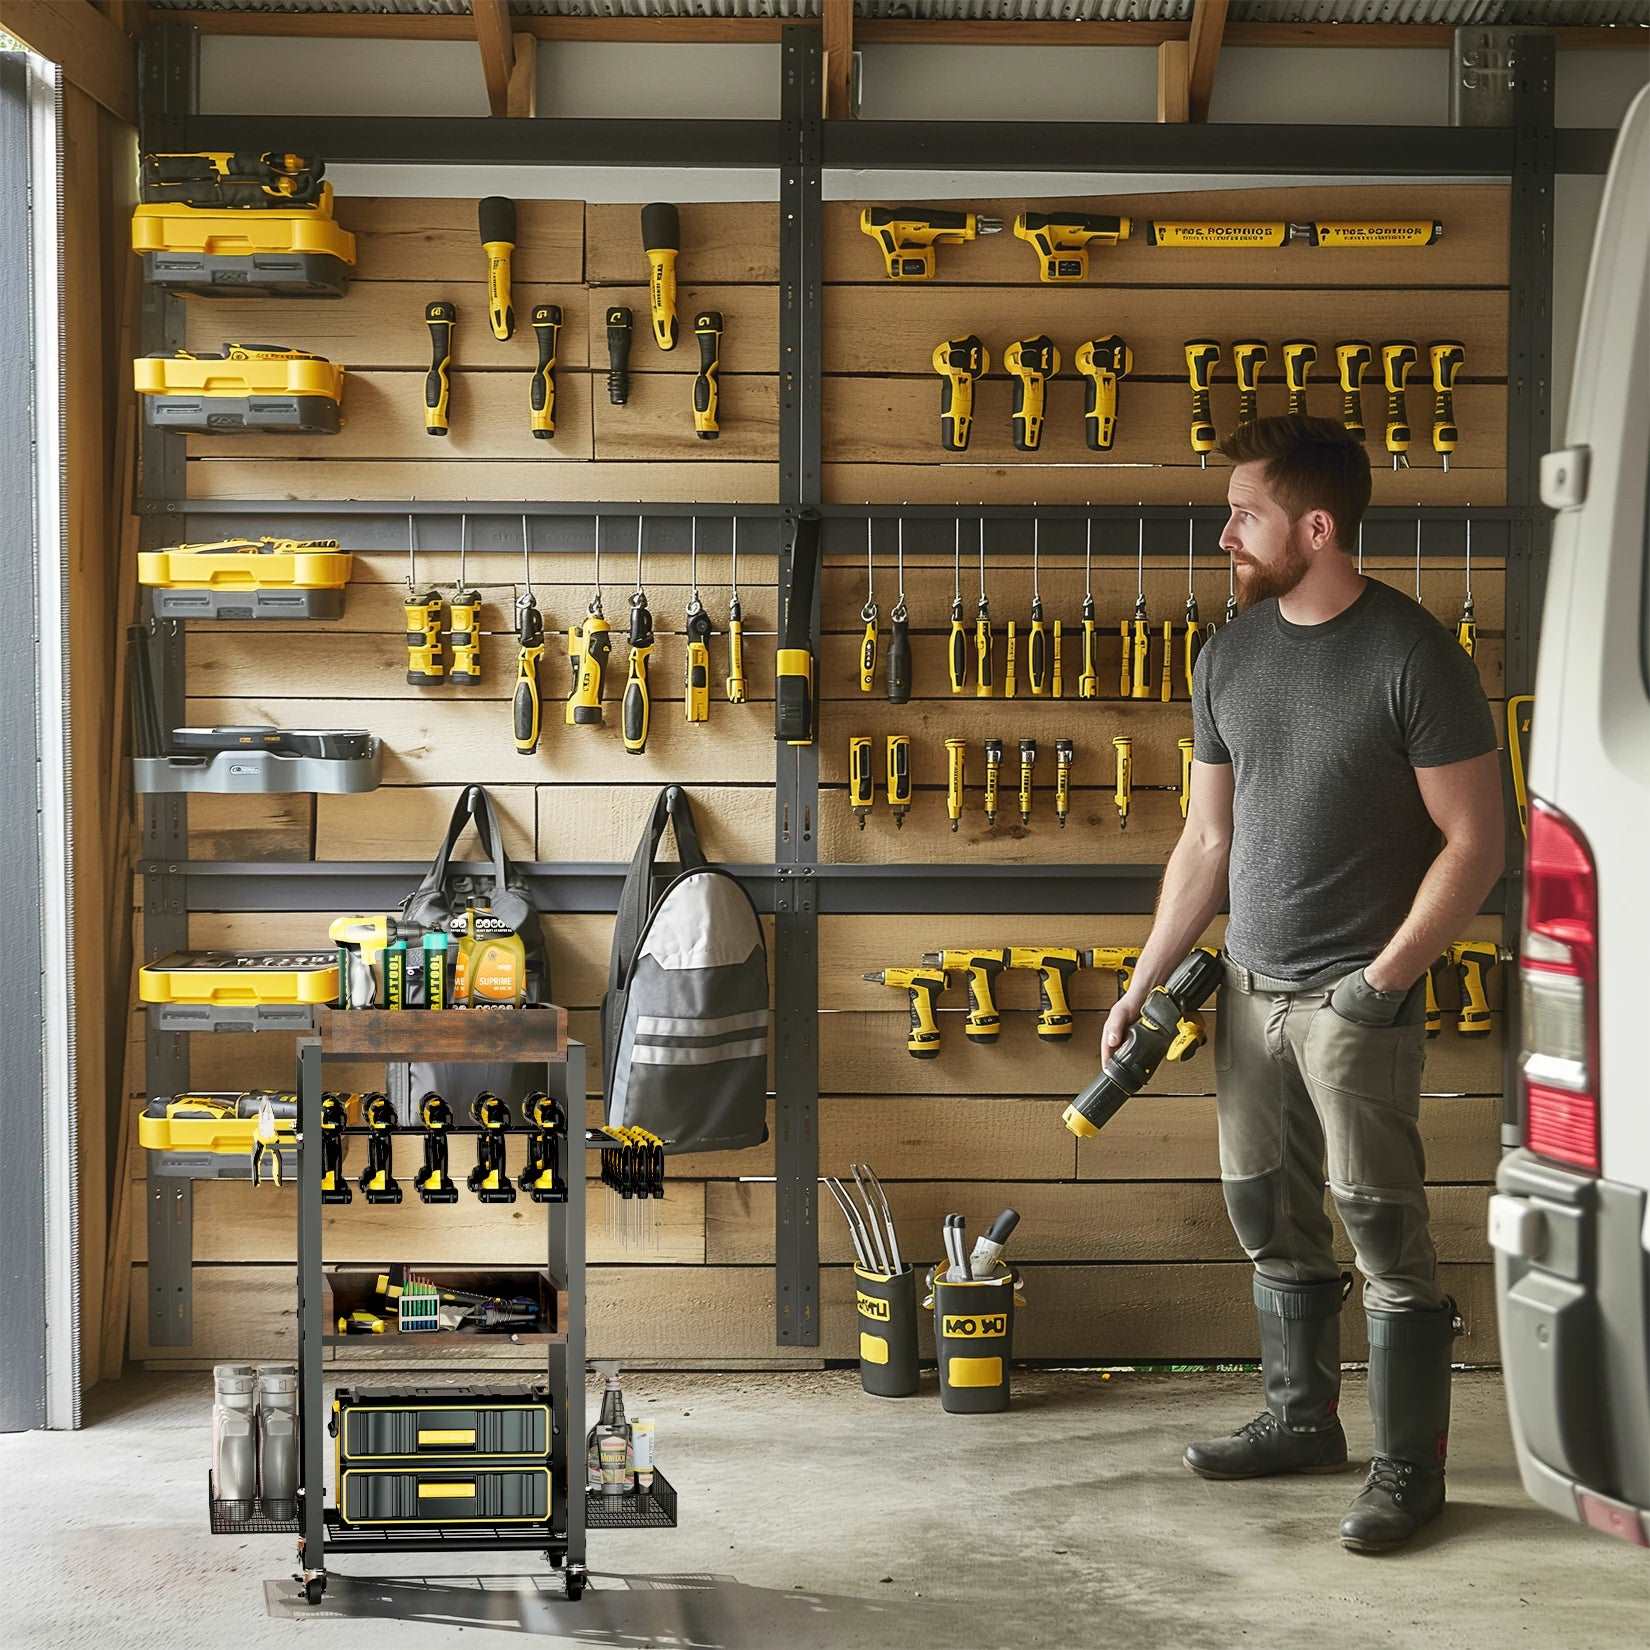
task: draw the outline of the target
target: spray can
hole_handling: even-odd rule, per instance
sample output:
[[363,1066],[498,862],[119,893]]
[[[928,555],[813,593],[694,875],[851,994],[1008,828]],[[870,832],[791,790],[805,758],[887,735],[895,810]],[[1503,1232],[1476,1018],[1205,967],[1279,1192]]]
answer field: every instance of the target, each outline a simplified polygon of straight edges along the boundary
[[212,1435],[212,1474],[214,1495],[218,1500],[234,1504],[229,1510],[232,1516],[248,1517],[253,1513],[257,1492],[256,1411],[258,1379],[255,1368],[247,1364],[222,1364],[214,1367],[214,1397]]
[[298,1372],[295,1364],[265,1364],[258,1369],[259,1474],[261,1489],[260,1498],[263,1515],[270,1519],[290,1519],[295,1515],[298,1462]]

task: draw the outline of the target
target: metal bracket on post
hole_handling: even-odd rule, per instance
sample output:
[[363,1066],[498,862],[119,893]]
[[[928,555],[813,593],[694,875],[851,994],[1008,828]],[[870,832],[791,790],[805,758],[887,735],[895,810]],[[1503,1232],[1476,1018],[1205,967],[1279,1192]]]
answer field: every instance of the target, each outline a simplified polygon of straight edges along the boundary
[[[776,766],[776,858],[779,881],[775,896],[776,1054],[775,1340],[781,1345],[819,1345],[817,1210],[819,1054],[817,891],[811,877],[817,858],[818,748],[779,743]],[[780,200],[780,499],[789,508],[818,505],[820,498],[821,304],[821,49],[817,30],[791,25],[782,31],[782,109],[785,149]],[[781,612],[794,585],[795,568],[788,554],[781,562]],[[809,633],[817,656],[820,590],[816,577]]]

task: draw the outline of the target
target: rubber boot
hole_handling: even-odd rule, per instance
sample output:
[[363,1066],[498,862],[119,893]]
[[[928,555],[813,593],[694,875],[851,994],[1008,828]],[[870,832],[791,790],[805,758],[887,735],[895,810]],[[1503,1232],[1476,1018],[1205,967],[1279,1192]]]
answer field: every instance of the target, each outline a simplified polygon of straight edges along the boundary
[[1340,1385],[1339,1316],[1348,1283],[1344,1278],[1311,1283],[1264,1280],[1257,1274],[1253,1285],[1260,1332],[1267,1409],[1229,1438],[1190,1444],[1183,1455],[1188,1468],[1208,1479],[1239,1479],[1286,1473],[1322,1473],[1343,1470],[1347,1464],[1347,1443],[1337,1413]]
[[1390,1312],[1366,1310],[1370,1344],[1369,1392],[1376,1447],[1364,1486],[1339,1525],[1342,1544],[1351,1551],[1378,1552],[1402,1545],[1441,1511],[1445,1500],[1445,1470],[1450,1409],[1451,1348],[1457,1325],[1455,1301],[1433,1310]]

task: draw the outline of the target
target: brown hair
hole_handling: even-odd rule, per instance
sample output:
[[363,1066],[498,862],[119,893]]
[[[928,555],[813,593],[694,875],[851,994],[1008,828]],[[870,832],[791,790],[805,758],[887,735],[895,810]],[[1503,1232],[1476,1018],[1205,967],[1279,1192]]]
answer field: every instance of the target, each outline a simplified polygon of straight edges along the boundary
[[1234,428],[1220,444],[1220,451],[1234,463],[1262,462],[1267,487],[1294,522],[1311,509],[1323,509],[1334,520],[1337,546],[1350,551],[1371,495],[1370,465],[1364,445],[1335,420],[1292,414],[1262,418]]

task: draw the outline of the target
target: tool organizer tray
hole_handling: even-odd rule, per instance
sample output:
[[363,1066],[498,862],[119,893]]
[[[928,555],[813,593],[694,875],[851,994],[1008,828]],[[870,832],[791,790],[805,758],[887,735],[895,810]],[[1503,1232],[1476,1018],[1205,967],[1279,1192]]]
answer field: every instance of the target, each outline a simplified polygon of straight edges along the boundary
[[356,261],[356,238],[318,207],[293,208],[195,207],[179,203],[149,202],[135,207],[132,223],[132,244],[148,284],[199,297],[343,297]]
[[345,593],[340,589],[252,589],[166,588],[156,587],[151,590],[151,607],[156,618],[244,620],[267,619],[335,619],[343,615]]
[[368,756],[332,758],[285,754],[266,750],[227,750],[211,754],[134,757],[134,787],[139,794],[180,793],[257,794],[358,794],[376,790],[381,782],[383,743],[374,735]]

